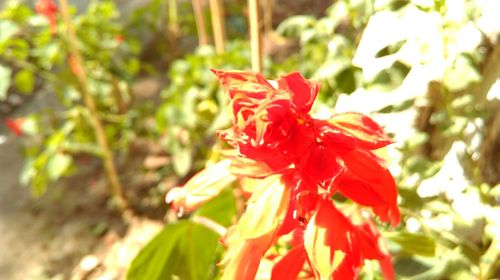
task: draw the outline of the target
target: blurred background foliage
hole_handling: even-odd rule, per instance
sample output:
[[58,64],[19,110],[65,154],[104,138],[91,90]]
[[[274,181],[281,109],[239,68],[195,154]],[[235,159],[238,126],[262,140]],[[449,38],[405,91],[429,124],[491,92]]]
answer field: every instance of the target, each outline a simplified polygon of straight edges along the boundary
[[[264,54],[263,73],[271,79],[295,69],[308,78],[322,82],[319,100],[314,109],[319,116],[326,117],[336,112],[355,111],[371,114],[396,140],[390,149],[382,152],[397,180],[400,194],[399,202],[404,218],[400,226],[385,233],[397,274],[403,279],[493,279],[499,277],[500,231],[500,82],[500,28],[495,13],[500,8],[496,1],[434,0],[362,0],[298,1],[289,7],[287,1],[274,0],[271,27],[263,35]],[[226,36],[224,53],[219,53],[210,45],[197,46],[197,31],[190,1],[152,0],[139,2],[91,1],[88,6],[70,10],[90,88],[122,181],[132,172],[139,176],[154,173],[146,194],[134,192],[134,184],[125,183],[124,190],[129,200],[145,201],[140,196],[149,196],[149,206],[164,214],[163,196],[169,188],[183,182],[207,163],[220,157],[220,147],[214,132],[230,124],[225,107],[227,103],[210,68],[250,70],[251,52],[248,40],[247,6],[239,1],[223,1]],[[51,32],[47,20],[33,11],[33,3],[8,1],[0,12],[0,97],[2,118],[9,117],[22,100],[29,100],[45,92],[54,102],[22,117],[25,164],[19,179],[39,196],[45,192],[49,183],[78,172],[79,167],[90,164],[99,165],[102,149],[95,140],[88,110],[82,103],[79,84],[72,72],[65,24],[59,20],[56,33]],[[178,219],[168,214],[166,227],[138,254],[129,271],[128,279],[168,279],[174,275],[182,279],[217,279],[222,248],[215,233],[200,225],[196,217],[207,217],[227,227],[235,219],[238,198],[229,190],[185,219]],[[362,274],[362,279],[382,279],[376,263],[367,263]],[[211,12],[206,7],[203,17],[210,35]],[[142,166],[130,166],[129,162],[138,157],[144,160]]]

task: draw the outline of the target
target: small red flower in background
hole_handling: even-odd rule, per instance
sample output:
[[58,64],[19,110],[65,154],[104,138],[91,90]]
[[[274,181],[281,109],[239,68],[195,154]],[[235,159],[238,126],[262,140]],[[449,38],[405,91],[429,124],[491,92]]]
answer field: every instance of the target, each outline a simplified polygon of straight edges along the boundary
[[22,118],[10,119],[12,118],[7,118],[5,121],[6,126],[10,129],[9,130],[17,136],[19,136],[23,135],[22,126],[24,119]]
[[115,36],[115,41],[119,44],[123,43],[125,40],[125,36],[121,34],[119,34]]
[[40,0],[35,4],[35,9],[37,13],[44,16],[49,22],[52,34],[56,33],[57,29],[57,18],[58,8],[57,6],[53,0]]
[[270,279],[293,279],[307,275],[322,279],[356,279],[365,258],[379,260],[385,277],[389,279],[394,278],[389,256],[378,231],[371,219],[363,222],[360,217],[346,217],[331,198],[334,194],[339,193],[357,203],[371,208],[374,214],[382,221],[397,225],[400,218],[397,203],[397,189],[393,178],[381,159],[372,152],[391,143],[380,126],[368,117],[357,113],[338,114],[327,120],[314,119],[309,113],[319,90],[319,84],[305,79],[298,73],[292,73],[279,78],[275,88],[260,74],[249,72],[213,70],[229,97],[234,124],[230,129],[219,132],[219,137],[235,148],[236,156],[209,167],[195,176],[183,187],[173,189],[167,196],[167,202],[173,202],[173,208],[188,211],[216,195],[230,182],[239,177],[250,177],[256,179],[257,185],[253,190],[246,209],[236,226],[230,230],[224,239],[229,250],[223,263],[226,267],[222,279],[254,279],[262,259],[269,258],[267,254],[270,247],[289,235],[294,236],[291,248],[285,255],[272,258],[275,262]]

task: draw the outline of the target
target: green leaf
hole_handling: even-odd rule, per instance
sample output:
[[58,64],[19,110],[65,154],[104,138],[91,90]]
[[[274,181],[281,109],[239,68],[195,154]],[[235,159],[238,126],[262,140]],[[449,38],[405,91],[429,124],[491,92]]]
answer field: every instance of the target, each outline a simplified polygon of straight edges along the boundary
[[394,54],[400,50],[405,44],[408,41],[405,39],[393,43],[383,48],[376,53],[375,57],[378,58]]
[[290,17],[286,19],[279,25],[277,29],[277,33],[283,36],[290,37],[298,37],[307,29],[312,27],[316,21],[313,16],[299,15],[301,16],[296,16]]
[[417,234],[404,232],[384,232],[384,237],[400,245],[402,249],[410,253],[423,256],[435,256],[435,249],[436,245],[434,240],[429,237],[425,236],[421,234]]
[[357,73],[360,73],[360,69],[354,66],[347,68],[343,70],[335,77],[335,82],[336,80],[337,87],[340,91],[341,92],[349,94],[355,91],[357,87]]
[[11,81],[10,80],[12,72],[10,68],[0,65],[0,101],[4,101],[7,97],[7,93],[10,86]]
[[21,70],[15,75],[14,79],[14,83],[17,89],[18,90],[23,93],[30,93],[33,91],[35,82],[35,78],[34,73],[28,70]]
[[387,106],[383,108],[378,111],[380,113],[395,113],[404,111],[410,108],[414,105],[416,99],[412,98],[401,102],[397,104],[392,104]]
[[219,194],[216,198],[211,200],[204,205],[193,214],[193,216],[201,216],[209,218],[214,221],[224,226],[229,226],[232,222],[233,217],[235,216],[236,210],[236,203],[234,198],[233,193],[231,188],[227,188]]
[[166,266],[167,263],[172,256],[173,251],[178,244],[178,241],[186,231],[186,229],[189,225],[189,221],[183,221],[178,223],[166,225],[163,230],[152,239],[137,255],[132,262],[127,274],[127,280],[136,280],[148,279],[152,280],[161,279],[170,279],[169,269],[172,269]]
[[462,253],[458,248],[454,250],[447,250],[442,252],[437,256],[432,258],[414,257],[404,256],[406,257],[396,257],[394,263],[394,267],[397,274],[405,277],[401,279],[414,280],[441,279],[471,279],[470,277],[462,278],[455,278],[460,275],[464,275],[463,270],[470,270],[470,264],[462,254]]
[[49,158],[48,162],[47,163],[47,170],[48,178],[51,180],[56,180],[62,176],[68,169],[72,162],[72,157],[68,155],[61,153],[56,153],[56,154]]
[[[132,262],[127,275],[127,280],[140,280],[144,279],[153,280],[173,279],[176,277],[180,279],[197,279],[204,280],[214,279],[217,271],[218,249],[220,246],[218,241],[220,237],[211,230],[201,225],[188,220],[184,220],[177,223],[166,225],[164,229],[143,248]],[[224,226],[230,224],[236,212],[236,208],[234,198],[230,189],[227,189],[214,199],[208,202],[194,213],[193,216],[202,216],[210,219]]]
[[463,55],[460,55],[454,62],[451,68],[447,70],[444,76],[443,82],[446,87],[452,92],[462,90],[466,88],[470,83],[481,81],[481,76],[478,71],[475,67],[472,61]]

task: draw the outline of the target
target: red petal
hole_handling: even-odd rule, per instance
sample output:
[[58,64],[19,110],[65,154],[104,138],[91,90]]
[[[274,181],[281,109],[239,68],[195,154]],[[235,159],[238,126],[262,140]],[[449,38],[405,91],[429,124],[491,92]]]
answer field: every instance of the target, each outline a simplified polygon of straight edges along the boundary
[[375,149],[380,148],[392,143],[392,140],[386,136],[382,128],[377,123],[367,116],[359,113],[345,113],[334,115],[329,121],[329,123],[348,134],[354,137],[357,145],[360,147],[368,149]]
[[294,218],[294,211],[296,211],[295,206],[295,199],[293,195],[288,206],[288,209],[283,222],[277,234],[279,236],[286,235],[299,226],[299,222]]
[[[341,274],[346,274],[344,270],[348,271],[354,269],[346,269],[352,266],[359,266],[361,262],[361,256],[359,250],[353,250],[353,245],[356,241],[355,229],[351,222],[340,212],[335,207],[330,200],[320,200],[317,211],[313,216],[309,222],[304,233],[304,245],[311,265],[317,274],[328,279],[336,270],[341,269]],[[334,278],[337,279],[350,279],[348,278]],[[347,266],[347,268],[341,268]]]
[[5,121],[6,126],[10,129],[9,130],[17,136],[21,136],[23,133],[22,129],[22,125],[24,121],[25,120],[21,118],[15,119],[7,118]]
[[380,234],[378,230],[374,224],[366,223],[362,225],[357,227],[358,231],[357,233],[360,247],[362,248],[363,257],[367,259],[381,259],[385,257],[385,255],[380,247]]
[[271,276],[271,280],[289,280],[296,279],[302,268],[307,258],[307,255],[303,245],[293,248],[275,264],[272,270]]
[[[332,279],[358,279],[358,276],[361,265],[361,262],[358,256],[347,255],[344,259],[343,261],[335,271],[332,276]],[[353,254],[357,250],[352,250]]]
[[395,278],[395,273],[391,258],[390,254],[386,255],[385,256],[383,259],[379,260],[379,262],[384,280],[394,280]]
[[252,159],[256,161],[261,161],[268,165],[272,170],[277,171],[281,171],[286,169],[290,166],[291,162],[290,158],[285,155],[280,151],[264,146],[255,147],[248,143],[243,143],[239,145],[239,152],[244,156],[248,158]]
[[224,280],[232,280],[236,279],[241,280],[254,280],[256,274],[261,260],[265,253],[271,245],[274,238],[274,233],[272,232],[261,237],[254,239],[250,239],[244,240],[239,244],[237,248],[230,248],[230,250],[234,250],[228,263],[221,279]]
[[328,148],[333,150],[338,153],[342,153],[352,151],[356,146],[356,141],[354,137],[348,134],[344,131],[332,125],[328,121],[320,120],[314,120],[314,126],[316,130],[320,132],[320,136],[321,140]]
[[345,196],[351,199],[357,203],[367,206],[379,206],[385,204],[385,200],[373,189],[372,185],[361,179],[359,179],[351,175],[352,174],[348,171],[338,177],[336,181],[336,185],[339,191]]
[[356,150],[342,156],[346,170],[346,174],[338,177],[338,188],[344,195],[360,204],[373,207],[375,213],[384,221],[391,221],[392,225],[399,224],[399,211],[397,207],[397,188],[394,179],[389,171],[381,164],[381,160],[371,153],[359,150]]
[[287,154],[291,155],[296,158],[302,158],[304,155],[311,147],[315,142],[315,138],[314,131],[312,127],[302,124],[295,123],[290,130],[288,135],[289,139],[285,142],[280,145],[278,148],[284,150]]
[[343,168],[340,161],[339,157],[334,153],[328,149],[324,146],[319,144],[314,144],[310,146],[309,152],[303,157],[301,164],[303,177],[307,179],[311,184],[316,185],[320,184],[335,177],[341,172]]
[[282,77],[278,80],[279,88],[286,90],[290,92],[292,109],[299,113],[306,114],[309,112],[319,91],[319,84],[313,81],[307,80],[298,72],[294,72]]

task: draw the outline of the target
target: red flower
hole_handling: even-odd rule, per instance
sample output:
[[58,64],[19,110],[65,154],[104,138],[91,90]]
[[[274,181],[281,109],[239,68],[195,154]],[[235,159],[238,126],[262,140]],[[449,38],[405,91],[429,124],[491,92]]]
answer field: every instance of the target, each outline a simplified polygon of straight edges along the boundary
[[213,70],[228,94],[234,124],[230,129],[219,132],[219,136],[235,148],[235,156],[210,167],[198,174],[182,188],[176,188],[167,195],[167,200],[177,208],[190,209],[217,195],[222,188],[238,176],[255,178],[258,187],[253,190],[246,209],[238,223],[225,238],[228,251],[224,262],[226,266],[222,279],[253,279],[258,271],[261,259],[266,257],[267,250],[290,233],[294,235],[292,247],[285,255],[278,257],[271,274],[272,279],[295,279],[300,275],[313,276],[319,279],[356,279],[364,259],[375,259],[381,262],[386,279],[394,278],[388,253],[380,245],[380,235],[372,221],[355,224],[338,210],[331,197],[338,192],[357,203],[371,208],[382,221],[397,225],[400,219],[397,204],[397,190],[393,177],[373,151],[391,143],[380,126],[368,117],[357,113],[338,114],[327,120],[314,119],[309,113],[320,88],[316,82],[306,80],[298,73],[292,73],[279,78],[275,87],[260,74],[249,72]]
[[338,114],[327,120],[312,119],[309,113],[320,86],[316,83],[306,80],[298,73],[289,74],[278,79],[278,88],[274,88],[266,79],[259,74],[248,72],[229,72],[214,70],[229,96],[235,125],[228,130],[220,132],[220,137],[235,147],[243,157],[263,163],[276,173],[297,175],[304,189],[317,194],[316,185],[332,194],[338,191],[360,204],[372,207],[375,213],[384,221],[390,221],[394,225],[399,223],[399,213],[396,202],[397,190],[392,176],[383,163],[371,150],[383,147],[392,142],[385,136],[381,127],[368,117],[357,113]]
[[315,213],[306,226],[305,230],[299,227],[294,231],[298,231],[300,238],[289,252],[279,260],[273,268],[272,275],[272,280],[291,279],[296,279],[306,261],[308,261],[314,272],[317,279],[329,279],[331,276],[334,279],[356,279],[358,275],[360,267],[364,259],[383,259],[386,255],[379,246],[379,235],[377,230],[368,223],[358,226],[355,225],[347,218],[334,206],[332,202],[326,199],[321,199],[318,204]]
[[10,129],[9,130],[17,136],[21,136],[23,134],[22,127],[24,120],[23,118],[19,118],[15,119],[7,118],[5,121],[6,126]]
[[53,0],[40,0],[35,4],[35,9],[37,13],[44,16],[49,22],[52,34],[56,33],[57,29],[57,16],[58,8],[57,6]]
[[123,43],[125,40],[125,39],[124,35],[120,34],[119,34],[115,36],[115,41],[119,44]]

